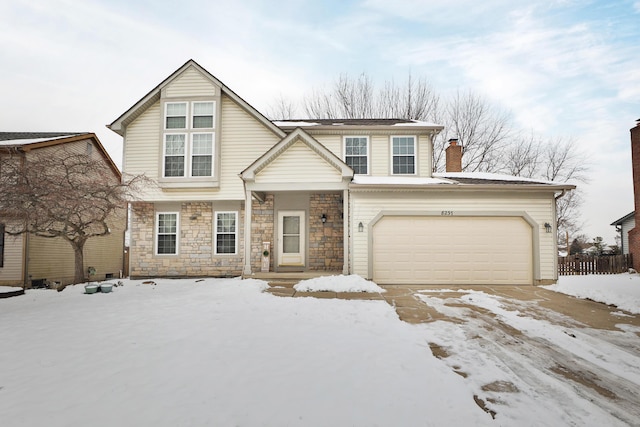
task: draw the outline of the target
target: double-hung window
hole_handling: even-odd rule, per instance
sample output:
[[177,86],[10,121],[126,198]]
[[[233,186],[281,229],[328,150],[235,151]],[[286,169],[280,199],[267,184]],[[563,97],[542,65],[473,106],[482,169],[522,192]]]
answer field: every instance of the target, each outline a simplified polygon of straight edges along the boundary
[[191,175],[195,177],[198,176],[211,176],[212,172],[213,137],[213,133],[192,133],[191,158]]
[[179,214],[176,212],[163,212],[157,213],[156,220],[156,253],[159,255],[176,255],[178,252],[178,222]]
[[392,174],[416,174],[416,151],[415,136],[392,136]]
[[193,115],[192,126],[194,129],[207,128],[214,128],[214,102],[193,102]]
[[185,161],[186,147],[185,142],[186,134],[165,134],[164,149],[164,177],[181,177],[185,175]]
[[368,137],[345,137],[344,140],[345,163],[353,169],[355,174],[368,174]]
[[163,149],[163,178],[189,177],[213,177],[214,156],[215,126],[215,101],[199,101],[195,102],[165,102]]
[[238,231],[237,222],[237,212],[234,211],[230,212],[215,212],[215,254],[237,254],[237,235]]

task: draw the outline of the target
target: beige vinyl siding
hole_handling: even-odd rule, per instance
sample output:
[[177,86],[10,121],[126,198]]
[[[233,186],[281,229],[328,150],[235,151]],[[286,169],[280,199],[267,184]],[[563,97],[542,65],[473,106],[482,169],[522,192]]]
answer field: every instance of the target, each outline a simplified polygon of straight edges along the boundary
[[507,193],[501,196],[484,193],[456,192],[457,193],[433,192],[374,192],[368,193],[352,192],[351,201],[352,220],[351,224],[352,230],[358,230],[358,223],[363,222],[365,232],[352,232],[351,262],[352,272],[368,277],[368,226],[377,214],[384,210],[421,213],[428,212],[436,215],[444,211],[451,212],[455,215],[462,212],[484,211],[499,212],[526,212],[539,226],[540,258],[540,279],[555,280],[557,275],[554,234],[545,232],[543,223],[553,221],[554,211],[554,200],[552,194],[534,193],[528,196]]
[[[29,260],[28,271],[29,279],[46,279],[50,281],[56,281],[66,284],[70,283],[74,277],[74,253],[71,245],[66,241],[60,238],[48,238],[31,236],[29,243]],[[108,272],[113,274],[114,279],[118,277],[123,267],[124,233],[121,226],[120,230],[113,230],[109,236],[90,238],[87,242],[84,249],[84,270],[86,275],[89,267],[94,267],[97,274],[90,279],[95,280],[103,280]]]
[[424,177],[432,177],[432,153],[431,149],[432,145],[430,136],[426,135],[418,135],[418,153],[419,157],[418,164],[418,172],[419,176]]
[[417,176],[426,177],[430,177],[432,172],[432,161],[431,140],[428,134],[418,134],[412,133],[409,129],[404,131],[400,131],[396,134],[390,135],[388,132],[384,134],[372,134],[368,131],[361,133],[354,131],[347,131],[342,135],[313,135],[315,139],[331,151],[338,157],[344,161],[344,155],[343,136],[368,136],[369,140],[369,159],[370,171],[369,175],[376,176],[387,176],[391,175],[391,152],[390,148],[391,140],[391,136],[398,135],[417,136],[417,160],[418,172]]
[[0,268],[0,285],[21,285],[23,282],[22,278],[23,274],[23,254],[24,236],[10,236],[5,233],[4,248],[4,258],[3,267]]
[[371,171],[370,175],[375,176],[386,176],[390,175],[390,137],[387,135],[374,135],[370,137],[370,144],[371,144],[369,164],[371,165]]
[[189,68],[163,89],[166,97],[185,97],[208,96],[214,96],[218,94],[218,89],[212,81],[204,76],[194,68]]
[[239,106],[231,99],[223,95],[222,100],[221,137],[221,166],[220,189],[213,199],[244,200],[244,188],[242,180],[238,175],[275,144],[280,141],[279,137]]
[[[221,127],[215,131],[220,133],[220,153],[214,153],[215,156],[221,156],[220,169],[220,188],[181,188],[162,191],[161,187],[151,187],[144,190],[143,199],[151,201],[213,200],[244,200],[244,191],[242,181],[237,174],[241,172],[279,140],[277,136],[229,98],[222,95]],[[126,131],[124,156],[125,160],[124,171],[131,174],[145,173],[148,177],[158,180],[160,173],[162,142],[161,131],[162,113],[159,101],[145,112],[127,127]]]
[[320,156],[308,147],[305,143],[298,141],[291,146],[276,159],[256,175],[256,183],[285,183],[308,182],[341,182],[341,172],[329,164]]
[[124,142],[124,173],[134,175],[146,174],[150,179],[157,180],[160,174],[159,171],[162,146],[161,133],[162,112],[161,111],[160,102],[157,102],[142,114],[127,127]]
[[[344,161],[343,142],[343,135],[314,135],[314,138],[319,142],[326,148],[334,153],[336,156]],[[354,133],[350,133],[347,135],[344,136],[361,136]]]

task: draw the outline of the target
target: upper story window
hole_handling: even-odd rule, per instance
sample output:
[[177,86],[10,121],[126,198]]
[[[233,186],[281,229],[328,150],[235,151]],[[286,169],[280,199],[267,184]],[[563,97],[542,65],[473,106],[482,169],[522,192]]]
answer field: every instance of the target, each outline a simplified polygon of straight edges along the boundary
[[214,163],[215,121],[215,101],[195,101],[190,103],[186,102],[165,102],[165,131],[163,139],[163,177],[167,178],[186,177],[210,177],[214,175],[213,167]]
[[353,169],[355,174],[368,174],[368,137],[345,137],[344,140],[345,163]]
[[187,117],[187,103],[182,102],[180,103],[166,103],[165,106],[166,110],[165,115],[165,129],[186,129]]
[[182,177],[185,173],[185,154],[186,150],[185,143],[186,134],[165,134],[164,149],[164,177]]
[[392,139],[392,174],[416,174],[416,151],[415,136],[394,136]]
[[193,102],[193,117],[192,126],[194,129],[207,128],[214,128],[214,102]]
[[211,176],[212,172],[213,154],[213,133],[192,133],[191,158],[191,176]]

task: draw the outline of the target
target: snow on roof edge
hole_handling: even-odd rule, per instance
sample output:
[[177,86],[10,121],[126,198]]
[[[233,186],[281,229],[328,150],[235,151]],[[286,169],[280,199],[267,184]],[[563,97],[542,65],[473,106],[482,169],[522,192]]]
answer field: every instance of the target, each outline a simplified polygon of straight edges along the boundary
[[554,185],[561,185],[565,183],[537,179],[521,177],[511,175],[491,173],[481,172],[441,172],[439,173],[434,173],[433,176],[436,177],[455,180],[457,178],[480,179],[478,180],[510,181],[530,182],[532,183]]

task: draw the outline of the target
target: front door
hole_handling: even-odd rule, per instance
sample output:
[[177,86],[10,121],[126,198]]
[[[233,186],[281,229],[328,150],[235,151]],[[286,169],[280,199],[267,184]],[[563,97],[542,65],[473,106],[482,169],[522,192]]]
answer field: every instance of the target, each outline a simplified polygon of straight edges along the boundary
[[279,211],[278,216],[279,229],[278,242],[278,265],[283,266],[305,266],[305,211]]

